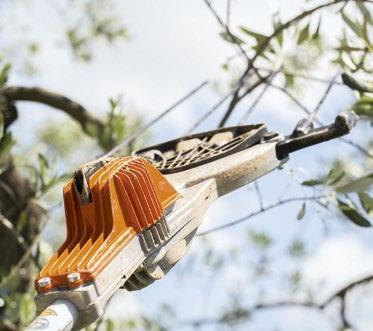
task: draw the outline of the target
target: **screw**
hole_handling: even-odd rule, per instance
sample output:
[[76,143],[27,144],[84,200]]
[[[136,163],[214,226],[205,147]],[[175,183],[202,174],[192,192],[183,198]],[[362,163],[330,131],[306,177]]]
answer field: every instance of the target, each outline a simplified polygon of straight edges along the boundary
[[44,288],[50,286],[51,286],[51,279],[49,277],[45,277],[38,280],[38,285],[40,288]]
[[80,274],[79,272],[76,272],[69,274],[67,277],[69,283],[74,283],[79,281],[81,277],[80,278]]

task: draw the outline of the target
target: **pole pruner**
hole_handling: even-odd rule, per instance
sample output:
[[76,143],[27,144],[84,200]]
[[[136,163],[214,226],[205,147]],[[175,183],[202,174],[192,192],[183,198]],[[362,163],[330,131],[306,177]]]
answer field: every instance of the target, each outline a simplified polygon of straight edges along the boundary
[[35,281],[37,311],[41,314],[26,330],[67,330],[83,328],[101,317],[108,300],[120,287],[132,291],[140,290],[165,276],[170,270],[186,253],[203,219],[204,213],[217,198],[241,187],[282,166],[293,152],[349,133],[356,121],[356,116],[352,111],[339,114],[331,125],[315,129],[309,121],[301,120],[289,136],[269,131],[265,124],[235,126],[187,136],[135,151],[131,156],[102,159],[82,165],[63,189],[67,234],[65,241],[40,272]]

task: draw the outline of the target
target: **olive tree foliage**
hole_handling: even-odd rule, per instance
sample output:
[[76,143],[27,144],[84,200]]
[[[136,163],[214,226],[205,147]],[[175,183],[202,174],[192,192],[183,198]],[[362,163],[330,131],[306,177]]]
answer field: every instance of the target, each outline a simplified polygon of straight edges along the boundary
[[[44,44],[32,33],[32,27],[17,23],[11,13],[13,8],[32,6],[34,1],[4,1],[0,6],[10,10],[1,12],[0,28],[2,32],[0,53],[0,249],[4,252],[0,265],[0,330],[17,330],[31,322],[35,316],[33,279],[52,252],[50,245],[41,239],[41,233],[47,223],[48,217],[60,204],[61,185],[70,178],[73,168],[78,166],[73,159],[78,159],[83,162],[94,155],[99,155],[111,149],[137,126],[138,121],[135,117],[129,121],[122,108],[121,96],[111,98],[108,102],[106,116],[99,118],[80,104],[63,95],[38,87],[28,87],[8,84],[13,72],[26,78],[38,74],[37,57]],[[54,36],[60,52],[67,52],[76,61],[89,62],[94,56],[94,48],[95,44],[104,42],[108,48],[113,43],[127,41],[127,30],[115,12],[116,8],[114,1],[106,0],[80,1],[69,0],[61,2],[46,1],[45,5],[49,6],[61,20],[61,35]],[[17,105],[19,101],[28,101],[51,106],[44,111],[61,111],[66,114],[65,122],[52,122],[37,129],[37,137],[33,148],[26,150],[15,141],[12,125],[18,120],[18,114],[22,112],[22,106]],[[91,156],[78,151],[80,150],[92,152]],[[8,33],[14,37],[8,39]],[[82,153],[87,159],[82,159]]]
[[[234,26],[230,21],[230,14],[234,9],[234,1],[228,0],[225,13],[216,10],[214,1],[201,0],[206,6],[206,15],[212,14],[221,30],[220,35],[235,52],[221,67],[229,77],[227,85],[229,92],[217,105],[224,107],[224,114],[218,126],[226,125],[244,101],[254,93],[260,91],[257,98],[244,115],[242,120],[247,120],[260,100],[265,97],[268,90],[274,89],[283,93],[316,125],[323,125],[319,117],[320,108],[334,85],[347,85],[356,94],[356,103],[351,107],[365,124],[364,140],[354,141],[344,138],[342,142],[354,150],[350,158],[330,159],[330,167],[315,178],[300,181],[292,177],[304,190],[304,195],[282,198],[268,204],[257,182],[253,187],[258,197],[259,208],[246,216],[199,234],[205,245],[203,252],[186,258],[186,264],[192,259],[200,259],[205,268],[214,274],[226,266],[240,262],[241,253],[233,250],[222,253],[214,252],[208,241],[209,234],[232,227],[285,204],[297,203],[301,206],[293,221],[300,221],[311,211],[325,218],[325,213],[362,227],[370,227],[373,210],[372,186],[373,142],[369,125],[373,120],[373,85],[370,79],[373,69],[372,2],[368,0],[307,1],[305,10],[286,21],[282,19],[281,8],[272,14],[271,34],[260,33],[249,22],[243,26]],[[0,229],[0,250],[8,253],[2,257],[0,268],[0,330],[16,330],[25,325],[34,317],[33,294],[33,278],[50,253],[40,236],[50,214],[57,199],[54,193],[69,176],[74,153],[81,145],[88,146],[97,152],[110,150],[134,129],[121,110],[119,97],[109,100],[109,110],[105,118],[99,119],[78,103],[64,96],[43,89],[8,85],[8,79],[14,70],[20,70],[26,75],[38,75],[32,59],[43,45],[31,39],[14,44],[13,39],[1,50],[0,77]],[[166,303],[150,315],[115,320],[103,319],[89,329],[160,330],[201,329],[212,326],[222,329],[234,329],[250,323],[253,315],[261,310],[298,306],[324,313],[332,304],[337,306],[336,330],[353,329],[354,325],[347,316],[349,294],[357,288],[368,285],[373,279],[373,275],[352,281],[321,302],[312,291],[305,290],[301,271],[294,270],[288,277],[291,288],[288,300],[277,302],[257,302],[250,306],[243,305],[237,294],[232,292],[230,305],[215,316],[192,320],[184,320]],[[46,1],[63,18],[64,34],[58,40],[76,60],[89,62],[94,56],[94,44],[103,40],[109,43],[123,41],[127,36],[127,30],[115,15],[115,3],[110,0],[97,0],[89,1],[67,0],[58,2]],[[39,130],[38,139],[43,144],[45,153],[36,150],[26,161],[18,151],[11,128],[22,108],[17,106],[17,101],[30,101],[45,104],[64,112],[69,118],[64,132],[60,125],[52,124]],[[257,250],[259,258],[247,266],[256,281],[271,276],[268,271],[271,261],[269,251],[274,241],[267,233],[250,230],[247,235],[249,245]],[[325,84],[325,92],[315,108],[310,109],[302,103],[302,90],[311,80]],[[332,13],[339,18],[343,27],[337,37],[330,40],[323,19],[323,13]],[[300,239],[290,243],[287,252],[290,258],[297,261],[307,255],[306,247]],[[312,74],[321,63],[336,75],[328,81]],[[214,106],[193,125],[195,129],[219,107]],[[64,170],[56,169],[53,159],[62,156],[66,162]],[[14,49],[24,48],[26,56],[16,61]],[[297,295],[306,292],[306,297]]]

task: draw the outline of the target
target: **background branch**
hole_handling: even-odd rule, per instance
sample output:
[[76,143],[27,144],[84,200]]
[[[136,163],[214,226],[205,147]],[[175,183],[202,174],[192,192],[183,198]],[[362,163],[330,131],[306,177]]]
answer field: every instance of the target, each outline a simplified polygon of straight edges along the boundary
[[94,130],[100,130],[104,128],[104,124],[81,105],[78,103],[62,95],[37,87],[7,86],[0,91],[8,100],[14,101],[28,101],[41,103],[52,107],[62,111],[78,122],[87,134],[92,135]]

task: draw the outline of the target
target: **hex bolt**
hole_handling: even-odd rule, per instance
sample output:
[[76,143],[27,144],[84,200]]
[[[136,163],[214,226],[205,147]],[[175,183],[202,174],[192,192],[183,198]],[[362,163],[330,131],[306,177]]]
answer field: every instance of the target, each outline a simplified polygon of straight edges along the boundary
[[76,272],[69,274],[67,277],[69,283],[73,283],[77,282],[81,279],[80,274],[79,272]]
[[49,277],[45,277],[38,280],[38,285],[40,288],[44,288],[50,286],[51,286],[51,279]]

